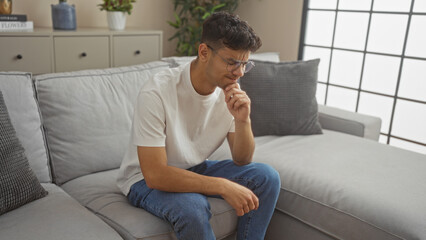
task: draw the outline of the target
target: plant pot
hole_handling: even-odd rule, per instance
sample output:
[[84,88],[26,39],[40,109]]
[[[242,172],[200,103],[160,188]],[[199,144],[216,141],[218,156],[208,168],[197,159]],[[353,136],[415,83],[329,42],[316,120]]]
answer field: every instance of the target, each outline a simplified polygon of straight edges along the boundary
[[125,12],[115,11],[107,11],[107,17],[108,25],[110,30],[123,30],[125,29],[126,21],[126,14]]

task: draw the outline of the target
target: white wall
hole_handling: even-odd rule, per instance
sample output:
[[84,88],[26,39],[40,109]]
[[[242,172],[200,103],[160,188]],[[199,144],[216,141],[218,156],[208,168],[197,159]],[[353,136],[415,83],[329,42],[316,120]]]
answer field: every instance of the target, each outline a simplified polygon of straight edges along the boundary
[[301,22],[303,4],[303,0],[242,0],[237,13],[240,17],[248,21],[261,38],[263,42],[263,47],[258,51],[275,51],[280,52],[281,60],[297,60]]
[[[263,46],[258,52],[271,51],[279,51],[282,60],[296,60],[297,56],[303,0],[241,0],[241,4],[237,12],[241,17],[250,23],[263,40]],[[126,26],[150,30],[161,30],[164,32],[163,47],[163,56],[170,56],[174,55],[175,43],[167,40],[174,34],[174,29],[168,25],[166,21],[173,21],[173,4],[172,0],[136,0],[133,13],[128,17]],[[13,3],[13,13],[18,14],[27,14],[29,20],[34,21],[35,27],[52,27],[50,4],[57,4],[59,0],[15,0]],[[68,4],[74,4],[76,7],[77,27],[107,27],[106,16],[106,12],[98,9],[97,4],[101,3],[101,0],[68,0]]]

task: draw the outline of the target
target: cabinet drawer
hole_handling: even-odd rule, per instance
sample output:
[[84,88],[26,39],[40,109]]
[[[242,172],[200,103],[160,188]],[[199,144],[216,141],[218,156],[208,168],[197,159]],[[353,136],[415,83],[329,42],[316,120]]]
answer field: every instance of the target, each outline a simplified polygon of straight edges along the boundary
[[85,69],[106,68],[110,66],[109,40],[108,36],[98,36],[94,37],[54,37],[55,57],[55,71],[57,72],[72,71]]
[[113,60],[113,67],[133,65],[145,63],[151,61],[158,60],[161,58],[160,53],[160,35],[147,35],[143,36],[113,36],[113,47],[114,51]]
[[34,74],[48,73],[52,72],[51,50],[51,46],[49,37],[2,37],[0,39],[0,71],[20,71],[31,72]]

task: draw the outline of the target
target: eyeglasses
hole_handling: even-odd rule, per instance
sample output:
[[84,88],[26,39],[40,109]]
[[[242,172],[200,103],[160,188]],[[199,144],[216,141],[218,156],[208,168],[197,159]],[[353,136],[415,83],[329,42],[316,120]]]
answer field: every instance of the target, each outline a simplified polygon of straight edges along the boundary
[[232,60],[228,60],[222,57],[215,49],[208,45],[206,46],[209,48],[219,56],[222,60],[224,62],[227,64],[227,68],[226,66],[227,71],[232,72],[233,72],[241,67],[243,68],[244,73],[246,73],[250,71],[255,65],[253,61],[246,61],[246,62],[233,59]]

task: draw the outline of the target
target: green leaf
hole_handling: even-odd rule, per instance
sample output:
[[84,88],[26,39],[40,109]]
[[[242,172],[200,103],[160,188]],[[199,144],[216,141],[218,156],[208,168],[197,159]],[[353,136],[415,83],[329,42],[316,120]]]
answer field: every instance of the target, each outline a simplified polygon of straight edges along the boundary
[[206,8],[199,6],[198,6],[193,9],[194,11],[199,10],[203,12],[206,12],[207,11]]
[[175,28],[179,28],[179,24],[169,21],[166,22],[171,26]]
[[206,12],[202,17],[203,20],[207,19],[211,14],[208,12]]
[[180,17],[175,13],[174,12],[175,21],[176,19],[176,24],[180,25],[181,21]]
[[216,12],[215,11],[226,6],[226,3],[222,3],[222,4],[217,5],[212,8],[212,12]]
[[175,39],[175,38],[180,36],[180,32],[176,32],[173,36],[168,39],[170,41],[174,39]]

